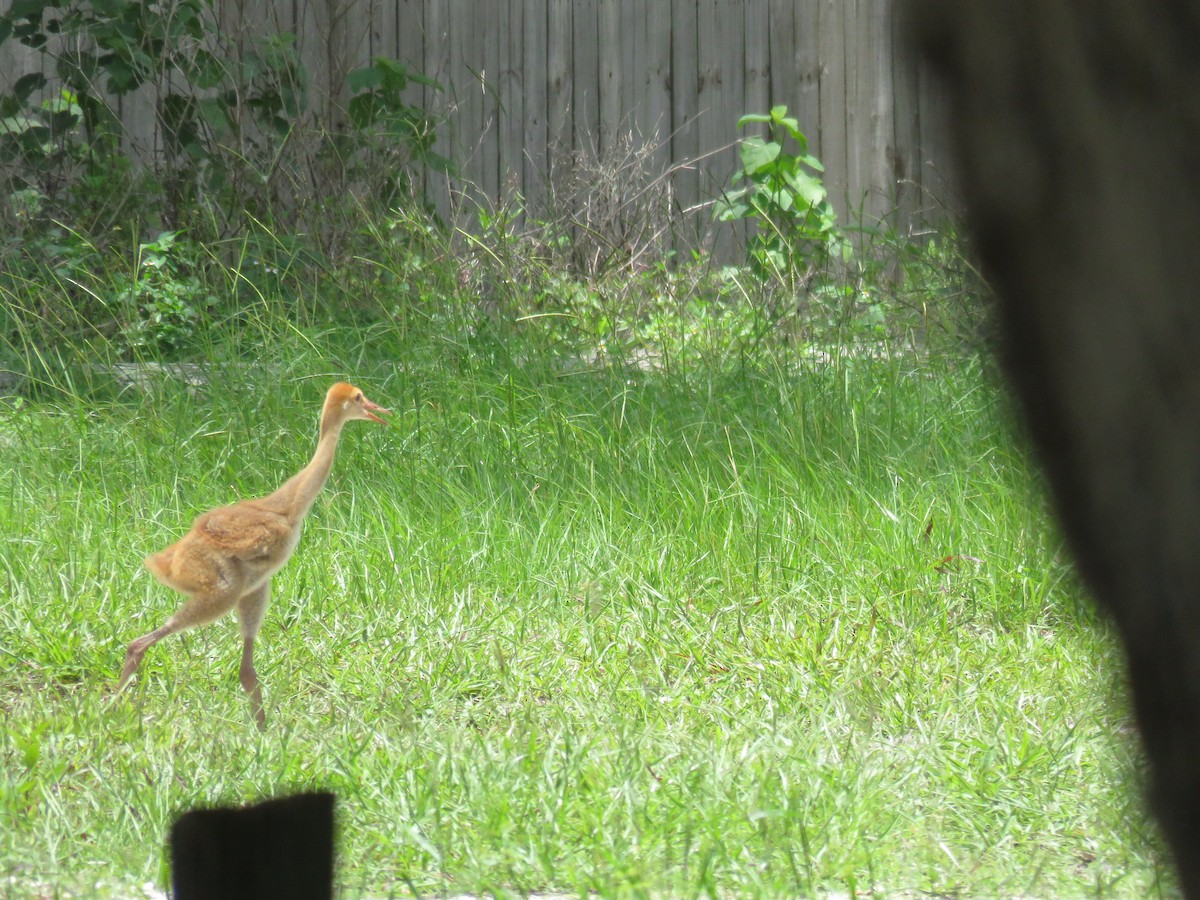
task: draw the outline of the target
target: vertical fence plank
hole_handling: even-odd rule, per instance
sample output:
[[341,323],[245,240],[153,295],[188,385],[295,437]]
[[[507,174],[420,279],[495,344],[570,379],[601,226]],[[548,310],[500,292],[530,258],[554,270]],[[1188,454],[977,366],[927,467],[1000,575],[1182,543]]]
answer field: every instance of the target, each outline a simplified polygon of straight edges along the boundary
[[644,119],[643,92],[646,69],[646,38],[644,32],[644,3],[640,0],[621,0],[621,66],[624,77],[622,89],[620,131],[625,136],[636,133],[640,121]]
[[860,86],[869,78],[858,58],[852,61],[849,55],[866,44],[866,17],[861,12],[867,0],[843,0],[845,17],[843,25],[844,52],[846,61],[845,69],[846,139],[846,201],[848,215],[855,216],[861,211],[866,186],[862,179],[865,168],[863,158],[867,152],[865,144],[869,134],[867,127],[867,111],[856,105],[865,92]]
[[919,210],[924,202],[921,189],[920,176],[919,81],[915,61],[904,47],[905,37],[903,24],[893,10],[891,25],[893,88],[891,113],[893,128],[892,174],[896,185],[896,229],[902,235],[911,234],[915,223],[920,220]]
[[[413,74],[424,73],[425,61],[425,29],[423,0],[374,0],[390,9],[389,19],[391,42],[379,42],[380,55],[398,60]],[[417,106],[421,109],[436,112],[440,107],[442,100],[436,91],[417,82],[410,82],[403,94],[404,101]],[[370,60],[361,60],[358,65],[366,65]],[[443,152],[444,148],[435,147],[434,152]]]
[[[372,0],[328,0],[332,22],[329,36],[330,52],[330,90],[333,104],[337,110],[344,110],[350,96],[346,79],[349,73],[365,64],[371,57]],[[394,7],[395,0],[390,0],[390,5]],[[394,10],[390,15],[394,18]]]
[[499,200],[502,204],[513,200],[515,195],[523,193],[521,181],[524,169],[522,154],[525,120],[524,49],[526,3],[522,0],[509,0],[508,33],[504,35],[505,45],[499,73],[499,130],[498,134],[499,170]]
[[390,51],[383,54],[393,57],[403,63],[410,71],[424,73],[425,59],[425,37],[424,8],[423,0],[376,0],[394,10],[394,23],[395,33]]
[[501,109],[500,94],[500,75],[507,64],[510,0],[494,0],[488,7],[488,24],[476,23],[480,44],[478,62],[482,111],[479,144],[479,185],[487,201],[497,203],[500,198],[500,153],[499,142]]
[[11,38],[0,46],[0,94],[6,94],[11,91],[16,81],[27,74],[42,73],[48,78],[52,78],[52,72],[47,70],[43,64],[45,60],[44,54],[17,42]]
[[330,89],[330,57],[332,53],[330,5],[326,0],[299,0],[295,6],[296,14],[295,23],[296,45],[302,65],[307,76],[309,107],[319,121],[326,122],[331,118],[333,94]]
[[614,144],[622,125],[622,119],[626,112],[623,97],[623,84],[624,68],[622,60],[622,47],[628,36],[622,21],[622,5],[629,0],[599,0],[598,15],[598,61],[599,73],[598,98],[600,113],[600,130],[598,142],[602,153],[607,152]]
[[823,159],[821,89],[823,71],[825,64],[821,50],[821,18],[824,0],[803,0],[794,7],[792,44],[794,48],[794,86],[789,100],[785,103],[798,122],[801,131],[809,138],[810,148],[819,158]]
[[892,197],[891,176],[886,162],[892,135],[889,120],[886,130],[883,121],[889,113],[892,91],[890,62],[886,40],[890,33],[887,27],[884,0],[854,0],[853,18],[847,18],[846,29],[847,48],[853,55],[853,64],[847,66],[848,154],[848,201],[853,215],[861,215],[867,222],[876,221],[885,214]]
[[[366,53],[368,60],[381,56],[398,59],[398,28],[397,21],[400,7],[404,0],[369,0],[369,20],[368,43]],[[364,61],[358,60],[358,65],[362,65]]]
[[549,150],[547,176],[552,181],[570,168],[574,134],[573,119],[573,69],[572,65],[573,7],[572,0],[548,0],[547,39],[548,71],[547,124]]
[[[744,91],[740,114],[735,119],[747,113],[761,114],[769,111],[771,75],[770,68],[769,8],[767,0],[745,0],[744,15],[745,76]],[[736,129],[735,135],[740,140],[752,135],[769,137],[768,127],[760,124],[749,124]],[[746,241],[757,232],[757,223],[747,223],[744,228]],[[735,120],[730,121],[731,128],[736,124]]]
[[799,90],[799,70],[797,64],[796,32],[797,4],[794,0],[769,0],[768,13],[769,97],[768,106],[786,105],[792,115],[797,115],[797,97]]
[[946,93],[928,66],[923,63],[918,68],[919,92],[920,164],[919,168],[920,180],[925,206],[953,208],[958,207],[956,189],[957,181],[953,166],[953,155],[945,151],[949,146],[949,132],[945,116],[948,110]]
[[[453,90],[451,82],[449,41],[444,0],[423,0],[424,4],[424,73],[444,85],[444,91],[427,90],[425,94],[427,103],[426,107],[439,118],[434,142],[439,152],[457,162],[451,123],[453,112]],[[445,222],[450,218],[449,178],[444,174],[426,168],[425,177],[425,196],[438,216]]]
[[818,57],[820,66],[819,109],[821,161],[824,165],[826,181],[832,202],[841,216],[846,213],[849,187],[847,150],[848,122],[846,79],[846,49],[845,40],[846,6],[854,0],[822,0],[818,23]]
[[[721,104],[722,80],[724,76],[721,55],[714,51],[720,43],[721,25],[719,17],[728,0],[701,0],[697,5],[697,77],[696,86],[697,108],[697,133],[698,147],[708,152],[721,146],[726,136],[720,120],[722,113]],[[711,189],[712,184],[701,184],[701,190]]]
[[641,134],[656,145],[652,157],[657,170],[665,169],[670,163],[671,99],[671,5],[665,1],[645,4],[644,32],[646,36],[645,50],[644,87],[641,104],[641,113],[644,123]]
[[865,64],[870,77],[864,84],[860,100],[868,115],[866,169],[863,175],[864,188],[867,193],[865,211],[871,224],[888,217],[896,201],[896,186],[892,163],[895,152],[892,114],[894,93],[890,15],[891,0],[865,0],[867,11],[866,46],[859,51],[865,51]]
[[[771,75],[770,66],[769,8],[767,0],[744,0],[744,36],[745,72],[744,96],[740,111],[735,119],[746,113],[764,113],[769,111]],[[742,130],[743,135],[754,131]],[[757,133],[763,133],[763,129],[759,128]]]
[[[672,180],[677,208],[686,214],[700,202],[700,181],[695,160],[700,155],[697,118],[699,108],[698,91],[698,12],[696,0],[673,0],[671,9],[670,48],[671,53],[669,78],[671,87],[670,110],[670,149],[672,161],[683,167],[674,173]],[[705,229],[698,227],[699,216],[687,215],[683,240],[693,245],[697,244]]]
[[159,131],[156,110],[156,95],[152,86],[144,85],[119,97],[116,105],[118,117],[122,124],[121,142],[122,150],[140,164],[151,167],[156,164],[156,154],[159,148]]
[[597,92],[600,79],[599,73],[598,18],[599,9],[597,0],[573,0],[573,94],[574,130],[573,143],[577,153],[584,152],[590,153],[598,150],[598,138],[600,131],[600,113]]
[[461,178],[454,183],[456,191],[461,192],[464,187],[481,184],[480,146],[484,130],[484,107],[481,77],[482,49],[482,33],[492,26],[494,19],[490,6],[473,9],[472,4],[449,2],[446,6],[449,57],[448,66],[450,94],[451,145],[460,169]]
[[547,88],[552,75],[548,57],[547,12],[547,0],[525,0],[524,59],[524,110],[522,160],[523,169],[522,184],[527,207],[538,213],[545,198],[548,136],[547,127]]
[[[716,198],[726,189],[737,164],[736,125],[744,99],[745,43],[743,4],[735,0],[703,0],[699,14],[698,135],[701,152],[708,153],[700,193]],[[714,230],[713,253],[720,258],[729,258],[736,244],[744,243],[745,230],[742,226],[721,225]]]

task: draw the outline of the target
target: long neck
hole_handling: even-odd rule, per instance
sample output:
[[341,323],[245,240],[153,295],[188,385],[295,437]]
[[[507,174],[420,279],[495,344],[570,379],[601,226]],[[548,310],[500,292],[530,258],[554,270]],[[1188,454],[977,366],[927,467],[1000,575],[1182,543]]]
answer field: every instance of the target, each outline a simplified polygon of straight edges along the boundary
[[331,415],[327,411],[323,414],[316,450],[310,462],[268,498],[276,502],[289,517],[297,522],[305,516],[323,487],[331,471],[344,420]]

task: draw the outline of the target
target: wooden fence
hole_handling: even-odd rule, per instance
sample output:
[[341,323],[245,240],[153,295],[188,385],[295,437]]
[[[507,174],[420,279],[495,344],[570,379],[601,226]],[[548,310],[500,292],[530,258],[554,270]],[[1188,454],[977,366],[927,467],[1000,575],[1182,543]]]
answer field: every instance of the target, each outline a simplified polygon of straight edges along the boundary
[[[720,193],[736,168],[737,119],[782,103],[796,116],[826,168],[826,180],[839,212],[860,211],[873,218],[894,213],[900,226],[927,221],[947,192],[945,141],[937,121],[942,101],[928,77],[906,63],[891,0],[214,0],[222,28],[264,34],[274,31],[295,32],[315,107],[328,113],[347,103],[346,75],[379,55],[397,59],[444,84],[444,93],[418,87],[412,98],[446,114],[437,149],[457,162],[463,179],[494,202],[518,190],[533,209],[546,195],[548,173],[575,154],[613,154],[631,134],[660,169],[680,165],[671,178],[676,206],[694,210]],[[128,128],[153,144],[153,105],[135,96],[124,98],[121,114]],[[11,42],[0,54],[0,82],[26,71],[30,56]],[[425,185],[431,200],[446,208],[445,182],[431,176]]]

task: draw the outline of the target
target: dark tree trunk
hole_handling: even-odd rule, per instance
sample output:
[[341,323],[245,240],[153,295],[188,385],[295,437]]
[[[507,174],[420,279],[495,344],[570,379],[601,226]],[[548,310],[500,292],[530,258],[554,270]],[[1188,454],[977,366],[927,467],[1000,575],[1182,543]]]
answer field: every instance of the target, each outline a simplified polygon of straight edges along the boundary
[[1098,600],[1116,619],[1126,650],[1137,718],[1152,769],[1152,803],[1178,864],[1186,894],[1200,897],[1200,3],[1195,0],[908,0],[907,12],[918,47],[939,68],[951,99],[951,130],[958,152],[969,225],[987,273],[998,290],[1005,361],[1053,486],[1057,507],[1082,572]]

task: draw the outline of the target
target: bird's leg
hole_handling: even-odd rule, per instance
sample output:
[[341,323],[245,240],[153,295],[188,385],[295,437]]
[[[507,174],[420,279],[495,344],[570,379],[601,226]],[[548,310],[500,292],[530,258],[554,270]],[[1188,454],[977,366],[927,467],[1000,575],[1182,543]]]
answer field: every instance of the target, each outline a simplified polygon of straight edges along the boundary
[[266,721],[263,700],[260,683],[252,659],[254,637],[244,637],[243,654],[239,674],[241,684],[250,697],[254,716],[259,730],[265,730]]
[[163,638],[179,630],[174,618],[159,628],[136,639],[129,645],[125,662],[116,689],[118,693],[122,690],[135,672],[148,648]]
[[125,662],[116,690],[120,692],[137,669],[147,649],[166,636],[211,622],[231,609],[237,596],[237,585],[223,585],[221,589],[192,594],[172,617],[161,627],[136,639],[129,645]]
[[260,683],[253,662],[253,646],[255,637],[263,619],[270,596],[268,581],[259,588],[241,598],[238,603],[239,622],[243,636],[243,654],[239,674],[242,686],[250,697],[256,722],[260,730],[265,729],[265,713]]

